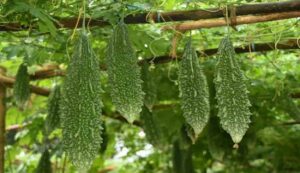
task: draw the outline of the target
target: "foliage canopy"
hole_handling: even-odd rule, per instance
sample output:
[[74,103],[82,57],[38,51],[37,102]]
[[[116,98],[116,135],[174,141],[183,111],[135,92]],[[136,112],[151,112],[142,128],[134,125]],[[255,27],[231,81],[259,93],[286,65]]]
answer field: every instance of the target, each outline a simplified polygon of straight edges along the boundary
[[[244,73],[250,101],[251,121],[249,128],[240,144],[239,149],[233,149],[230,135],[221,128],[218,112],[214,79],[217,60],[216,56],[208,56],[199,58],[207,79],[207,84],[209,88],[210,115],[208,123],[193,145],[187,134],[187,125],[181,109],[178,85],[179,61],[160,64],[150,63],[146,68],[148,75],[143,85],[151,94],[156,93],[153,100],[148,100],[143,108],[152,123],[144,130],[143,116],[134,115],[139,118],[133,125],[126,123],[118,113],[110,95],[111,90],[106,69],[106,49],[114,27],[121,18],[130,14],[149,11],[166,11],[200,9],[261,2],[276,2],[276,0],[218,0],[197,1],[193,0],[130,0],[126,1],[114,0],[87,0],[88,4],[86,11],[87,17],[96,18],[103,17],[111,26],[87,28],[93,49],[102,69],[100,81],[103,92],[101,96],[103,104],[101,120],[103,130],[101,135],[102,141],[101,148],[89,172],[94,173],[105,170],[121,173],[135,172],[142,173],[154,172],[159,173],[174,172],[178,173],[211,172],[229,173],[234,172],[256,173],[261,172],[300,172],[300,166],[300,119],[299,100],[291,98],[290,93],[300,93],[300,50],[276,50],[268,52],[237,54],[236,59]],[[15,76],[19,66],[25,61],[28,68],[28,73],[32,75],[36,71],[54,65],[65,70],[69,63],[79,36],[77,29],[56,29],[59,19],[77,16],[82,12],[82,0],[26,0],[22,1],[14,0],[0,0],[0,23],[12,23],[17,22],[30,27],[24,31],[14,32],[0,32],[0,64],[8,69],[6,76]],[[45,122],[48,112],[48,98],[31,94],[24,109],[19,109],[14,98],[13,89],[8,89],[6,101],[7,108],[6,117],[7,132],[6,137],[5,172],[10,173],[14,172],[27,173],[34,172],[38,166],[40,157],[45,158],[51,157],[51,161],[53,172],[78,172],[69,160],[65,158],[62,141],[62,131],[60,125],[49,135],[45,131]],[[194,47],[199,51],[211,48],[217,48],[222,38],[230,31],[230,36],[234,46],[249,45],[253,43],[277,43],[291,39],[299,39],[300,32],[299,19],[289,19],[287,20],[237,26],[237,31],[226,27],[194,30],[183,35],[177,43],[177,52],[183,52],[184,46],[188,41],[191,35]],[[135,53],[139,60],[146,59],[169,54],[172,47],[172,39],[176,32],[163,32],[159,29],[162,24],[141,24],[139,25],[128,25],[128,35]],[[63,82],[64,78],[60,76],[36,81],[31,80],[30,84],[50,89]],[[16,130],[10,127],[15,125],[23,127]],[[153,131],[152,126],[158,131]]]

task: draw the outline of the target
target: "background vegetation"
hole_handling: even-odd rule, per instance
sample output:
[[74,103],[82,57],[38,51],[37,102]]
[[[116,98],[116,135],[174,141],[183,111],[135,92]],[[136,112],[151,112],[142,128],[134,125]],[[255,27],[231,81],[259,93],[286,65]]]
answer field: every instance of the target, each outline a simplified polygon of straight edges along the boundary
[[[216,115],[216,103],[214,86],[212,82],[216,60],[215,56],[200,57],[201,61],[204,65],[211,96],[211,112],[209,124],[193,146],[186,135],[184,119],[179,104],[177,79],[178,61],[162,64],[151,64],[149,69],[157,88],[157,97],[153,112],[154,119],[161,137],[148,141],[142,127],[138,125],[131,125],[115,118],[116,114],[109,95],[110,90],[107,86],[107,72],[102,70],[102,81],[104,109],[105,116],[102,116],[105,128],[104,143],[101,150],[90,171],[94,173],[105,170],[112,173],[147,172],[164,173],[168,172],[181,173],[205,172],[209,173],[218,172],[245,172],[249,173],[266,172],[300,172],[300,127],[298,123],[300,119],[299,100],[290,97],[290,93],[300,92],[300,50],[276,50],[269,52],[238,54],[236,57],[240,62],[248,81],[249,96],[252,104],[251,111],[251,124],[238,149],[232,149],[233,144],[229,135],[220,128],[219,121]],[[56,29],[57,20],[53,16],[60,18],[78,16],[83,1],[71,0],[26,0],[22,1],[12,0],[6,2],[2,0],[0,8],[0,23],[19,22],[27,26],[37,22],[38,29],[30,29],[18,32],[0,32],[0,58],[1,66],[8,68],[6,76],[15,76],[19,65],[25,57],[30,65],[29,72],[33,73],[48,64],[58,64],[60,68],[65,69],[72,53],[75,39],[71,39],[71,35],[76,31],[72,29]],[[5,172],[12,173],[30,173],[35,171],[45,144],[43,137],[44,122],[47,114],[47,97],[32,95],[24,110],[17,107],[13,97],[13,90],[7,89],[7,106],[6,125],[7,129],[16,125],[24,127],[14,130],[8,130],[7,134],[5,162]],[[93,18],[102,17],[114,25],[122,13],[126,15],[146,11],[163,11],[197,9],[220,7],[230,4],[239,4],[263,2],[276,2],[269,0],[232,0],[228,1],[222,0],[217,1],[211,0],[204,1],[182,0],[130,0],[121,2],[110,0],[94,0],[89,2],[87,15]],[[269,42],[277,43],[291,39],[300,39],[299,19],[288,20],[237,26],[237,31],[231,30],[231,38],[235,46]],[[142,24],[140,25],[129,25],[129,35],[137,54],[140,59],[155,57],[169,54],[171,47],[171,42],[174,32],[163,32],[159,29],[163,24]],[[61,129],[57,129],[51,135],[47,145],[49,145],[53,172],[76,172],[75,169],[65,157],[61,143]],[[211,48],[217,48],[221,39],[225,36],[227,27],[209,29],[199,29],[191,32],[193,44],[199,51]],[[108,40],[112,33],[112,26],[89,28],[92,45],[101,64],[105,64],[105,51]],[[49,88],[62,82],[63,77],[56,77],[49,79],[32,81],[31,84]],[[188,40],[188,33],[178,44],[177,51],[182,52],[184,43]],[[150,144],[159,143],[154,146]]]

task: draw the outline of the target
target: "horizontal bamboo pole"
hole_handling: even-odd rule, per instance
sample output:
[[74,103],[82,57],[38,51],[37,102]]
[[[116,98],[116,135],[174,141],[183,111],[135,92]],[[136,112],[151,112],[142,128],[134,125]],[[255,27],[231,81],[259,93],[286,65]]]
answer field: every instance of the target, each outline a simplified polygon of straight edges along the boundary
[[[236,53],[239,54],[243,53],[256,52],[264,52],[276,50],[287,50],[300,49],[300,40],[295,39],[292,39],[276,44],[272,42],[268,43],[256,43],[244,45],[237,47],[234,48]],[[168,62],[176,60],[176,59],[177,58],[174,58],[169,55],[163,55],[161,56],[160,56],[148,58],[143,61],[147,61],[156,64],[168,63]],[[215,48],[211,49],[207,49],[202,51],[197,51],[197,55],[205,57],[207,56],[211,56],[217,53],[218,49],[219,48]],[[179,57],[183,54],[179,53]],[[178,60],[180,60],[180,58],[177,59]]]
[[[270,51],[278,49],[279,50],[285,50],[300,49],[300,40],[295,39],[291,39],[283,42],[280,42],[276,44],[272,42],[268,43],[256,43],[235,47],[235,52],[239,54],[241,53],[258,52],[263,52]],[[31,75],[31,80],[36,80],[45,79],[57,76],[63,76],[65,75],[65,71],[61,69],[57,66],[52,66],[45,69],[42,69],[38,71]],[[147,61],[156,64],[160,64],[167,63],[171,61],[176,60],[175,59],[168,55],[160,55],[162,56],[152,57],[148,58],[139,62],[141,64],[145,61]],[[214,48],[212,49],[208,49],[201,51],[197,52],[199,56],[210,56],[216,54],[218,50],[218,48]],[[99,67],[103,70],[106,70],[106,68],[104,64],[103,64]]]
[[63,76],[65,75],[65,71],[60,69],[61,68],[57,65],[48,65],[46,66],[41,69],[37,71],[33,74],[30,74],[30,79],[32,80],[36,80],[45,79],[49,78],[49,76],[55,77],[56,76]]
[[[125,23],[130,24],[137,24],[158,23],[180,21],[195,20],[206,19],[210,19],[224,17],[224,8],[213,8],[209,9],[201,9],[185,11],[159,12],[147,12],[135,14],[131,14],[124,18]],[[252,15],[263,14],[284,12],[295,11],[300,9],[300,0],[292,0],[294,1],[289,1],[269,3],[249,4],[241,5],[235,7],[235,13],[237,16],[246,15]],[[17,23],[0,23],[0,31],[16,31],[27,30],[29,27],[16,22]],[[59,21],[57,27],[58,28],[75,28],[77,21],[77,16],[70,18],[55,18]],[[91,27],[96,26],[101,27],[109,25],[109,22],[102,18],[91,19],[87,18],[86,20],[91,22],[87,23]],[[83,18],[78,22],[82,23]],[[82,27],[79,24],[78,27]],[[30,26],[33,28],[36,26]]]
[[[32,85],[30,85],[31,92],[37,94],[37,95],[48,96],[50,93],[49,89],[47,89],[40,87]],[[4,85],[4,86],[12,88],[15,82],[15,79],[10,77],[5,77],[7,76],[0,75],[0,85]]]
[[[255,15],[244,16],[240,16],[236,17],[235,21],[235,25],[249,24],[256,23],[271,21],[287,19],[300,17],[300,9],[297,11],[275,13],[259,15],[253,16]],[[192,30],[205,28],[209,28],[225,26],[227,25],[226,19],[224,18],[220,18],[218,19],[211,19],[194,21],[190,21],[174,25],[170,25],[164,26],[160,29],[164,30],[162,31],[169,30],[185,31]]]

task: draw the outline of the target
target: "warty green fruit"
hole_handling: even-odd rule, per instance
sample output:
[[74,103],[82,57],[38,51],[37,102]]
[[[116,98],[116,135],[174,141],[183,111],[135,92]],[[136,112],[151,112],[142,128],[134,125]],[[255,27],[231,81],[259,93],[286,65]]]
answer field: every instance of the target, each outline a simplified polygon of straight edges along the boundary
[[206,77],[204,73],[195,50],[192,46],[191,40],[189,40],[186,45],[182,59],[180,63],[179,70],[179,75],[178,79],[181,102],[181,108],[183,112],[183,115],[186,121],[193,131],[193,133],[188,133],[194,143],[195,141],[206,125],[209,119],[210,112],[209,93]]
[[111,93],[112,101],[118,111],[131,123],[138,118],[140,112],[141,112],[143,104],[144,94],[142,90],[141,70],[137,63],[138,63],[138,59],[132,47],[131,43],[129,39],[127,27],[123,22],[120,22],[114,29],[112,36],[108,44],[107,55],[106,60],[109,79],[110,93]]
[[237,144],[241,141],[247,130],[249,126],[251,114],[249,108],[251,105],[247,95],[248,91],[245,82],[245,78],[242,71],[239,66],[239,64],[236,59],[234,49],[229,37],[227,35],[221,42],[219,46],[218,53],[218,58],[216,66],[214,83],[216,88],[216,96],[218,104],[218,116],[220,120],[222,128],[229,133],[234,143]]
[[99,151],[102,142],[101,133],[101,123],[100,118],[102,105],[101,96],[101,91],[100,72],[98,60],[95,55],[89,42],[87,34],[84,31],[79,37],[71,60],[67,70],[65,79],[62,88],[61,107],[61,116],[63,140],[64,149],[72,163],[77,167],[80,172],[84,172],[88,170]]

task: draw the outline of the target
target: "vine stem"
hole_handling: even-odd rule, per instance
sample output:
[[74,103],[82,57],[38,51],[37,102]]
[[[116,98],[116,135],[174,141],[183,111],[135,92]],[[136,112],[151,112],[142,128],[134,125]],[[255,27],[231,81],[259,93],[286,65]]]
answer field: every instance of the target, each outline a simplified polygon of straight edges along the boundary
[[227,36],[230,37],[230,32],[229,19],[229,14],[227,13],[229,13],[228,9],[228,5],[226,5],[226,12],[225,10],[226,16],[226,26]]
[[62,173],[65,173],[66,166],[67,162],[67,158],[66,154],[64,154],[63,161]]
[[84,33],[86,32],[86,27],[85,29],[86,23],[86,0],[83,0],[83,24],[82,22],[83,27],[82,25]]

